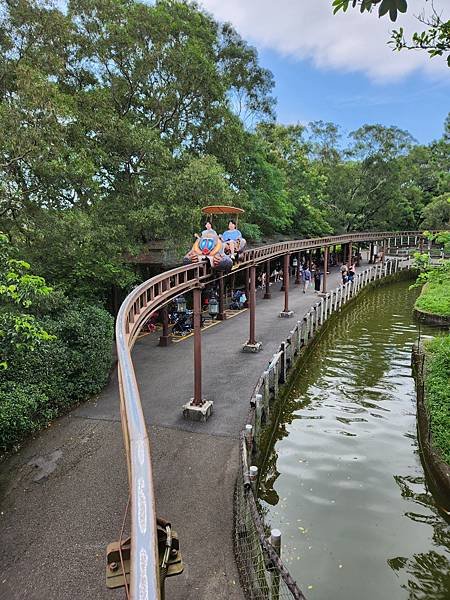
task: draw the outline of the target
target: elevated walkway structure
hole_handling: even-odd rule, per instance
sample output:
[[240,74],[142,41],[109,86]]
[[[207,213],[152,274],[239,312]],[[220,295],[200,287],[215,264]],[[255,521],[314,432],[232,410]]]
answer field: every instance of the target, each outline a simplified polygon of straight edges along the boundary
[[[131,502],[131,561],[130,588],[132,597],[138,598],[144,587],[150,597],[158,598],[159,576],[155,528],[156,518],[149,441],[131,356],[131,350],[142,325],[151,313],[162,308],[171,300],[180,294],[193,290],[196,331],[194,342],[194,396],[191,404],[194,409],[202,409],[204,402],[201,383],[200,298],[202,285],[215,277],[210,271],[206,263],[189,265],[166,272],[144,283],[131,293],[124,302],[119,312],[116,330],[119,367],[119,381],[121,401],[121,412],[128,466]],[[391,238],[407,238],[407,244],[414,238],[414,244],[423,247],[421,232],[373,232],[353,233],[339,236],[284,242],[247,250],[242,255],[239,270],[248,269],[250,318],[249,337],[245,348],[259,349],[255,334],[255,266],[283,257],[284,267],[285,305],[279,316],[290,316],[289,299],[289,288],[290,254],[325,248],[324,286],[326,291],[326,279],[328,252],[329,247],[339,245],[346,247],[345,261],[349,262],[353,255],[353,245],[370,242],[372,255],[374,242],[379,242],[385,252]],[[142,520],[142,514],[146,514],[146,519]]]
[[[290,270],[292,255],[306,261],[318,249],[323,249],[325,275],[330,249],[338,244],[346,250],[345,260],[350,260],[358,244],[370,245],[369,258],[373,257],[374,244],[386,250],[394,235],[403,246],[424,247],[420,231],[354,233],[341,236],[278,243],[245,251],[237,273],[244,273],[249,293],[249,310],[202,334],[201,349],[203,365],[193,350],[199,344],[200,326],[192,338],[166,348],[157,348],[157,334],[137,340],[142,326],[152,312],[162,310],[179,294],[199,294],[201,287],[218,279],[205,264],[183,266],[156,276],[135,289],[122,304],[116,325],[118,362],[117,377],[99,398],[80,407],[45,432],[9,462],[3,474],[3,556],[0,571],[0,599],[61,600],[124,598],[123,590],[108,591],[104,587],[104,551],[108,542],[117,538],[129,494],[127,531],[131,534],[129,598],[161,598],[156,513],[168,519],[178,532],[186,571],[166,583],[166,597],[176,600],[242,599],[243,595],[233,557],[232,534],[232,495],[239,464],[239,433],[244,424],[254,386],[280,342],[290,333],[292,319],[278,319],[279,314],[293,312],[300,320],[316,298],[312,289],[305,293],[285,276],[283,295],[275,284],[256,293],[256,267],[270,271],[270,265],[283,260],[286,275]],[[205,423],[183,419],[181,408],[193,394],[195,402],[203,399],[203,394],[215,403],[213,416]],[[323,281],[326,290],[336,286],[341,275],[334,269]],[[119,418],[122,423],[129,487],[128,494],[120,440]],[[241,346],[262,343],[262,350],[249,356],[242,353]]]

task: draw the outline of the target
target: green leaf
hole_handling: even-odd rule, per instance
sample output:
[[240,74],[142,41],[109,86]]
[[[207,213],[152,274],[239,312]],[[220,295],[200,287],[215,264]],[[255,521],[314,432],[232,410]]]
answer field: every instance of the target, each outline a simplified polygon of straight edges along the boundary
[[391,7],[389,11],[390,18],[392,22],[395,22],[397,18],[397,8],[395,7]]
[[407,9],[407,0],[397,0],[397,7],[398,11],[402,13],[406,13]]
[[381,4],[380,5],[378,12],[379,17],[381,17],[385,15],[390,11],[391,7],[391,0],[383,0]]

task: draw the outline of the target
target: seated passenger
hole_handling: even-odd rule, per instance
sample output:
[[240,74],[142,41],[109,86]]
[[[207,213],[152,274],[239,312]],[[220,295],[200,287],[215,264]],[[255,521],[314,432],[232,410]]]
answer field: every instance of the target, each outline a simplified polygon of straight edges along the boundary
[[227,245],[230,251],[230,257],[234,260],[236,252],[239,248],[239,243],[242,238],[241,232],[236,228],[236,224],[234,220],[230,220],[228,224],[228,229],[221,235],[222,239]]
[[216,236],[218,235],[216,231],[212,228],[212,225],[210,221],[208,219],[205,224],[205,228],[202,232],[200,237],[198,234],[195,234],[195,237],[199,238],[203,236],[208,234],[212,234]]

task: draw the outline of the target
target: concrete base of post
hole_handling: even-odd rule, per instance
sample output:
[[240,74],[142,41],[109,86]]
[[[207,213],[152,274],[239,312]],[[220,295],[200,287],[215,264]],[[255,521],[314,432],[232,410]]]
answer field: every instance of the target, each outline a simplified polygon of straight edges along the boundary
[[169,334],[168,336],[160,336],[158,345],[162,347],[166,347],[171,344],[172,344],[172,338]]
[[262,344],[261,342],[257,342],[254,344],[250,344],[248,341],[243,347],[243,352],[250,353],[256,353],[262,350]]
[[279,313],[279,317],[284,318],[289,318],[293,317],[294,313],[294,311],[290,310],[288,311],[283,311]]
[[213,401],[203,400],[202,406],[192,405],[193,399],[188,403],[184,404],[182,408],[183,412],[183,417],[188,420],[206,422],[211,415],[213,411]]
[[269,291],[268,293],[265,293],[263,297],[263,299],[271,299],[272,295]]
[[226,320],[227,319],[227,315],[224,311],[224,313],[219,313],[217,316],[217,320],[222,321]]

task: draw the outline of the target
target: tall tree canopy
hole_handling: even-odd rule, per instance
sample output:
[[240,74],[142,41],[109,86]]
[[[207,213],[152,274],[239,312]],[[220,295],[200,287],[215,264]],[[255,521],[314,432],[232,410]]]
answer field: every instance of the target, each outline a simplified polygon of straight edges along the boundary
[[141,252],[151,240],[170,239],[181,256],[201,222],[200,206],[217,202],[240,205],[247,210],[243,229],[252,242],[268,235],[309,236],[362,228],[418,227],[426,215],[435,215],[449,189],[449,125],[441,139],[428,146],[417,146],[409,134],[394,127],[363,125],[345,142],[337,125],[318,121],[306,126],[276,124],[274,119],[273,76],[259,65],[256,51],[228,24],[221,25],[190,1],[160,0],[151,5],[135,0],[69,0],[63,10],[48,0],[9,0],[0,13],[0,201],[0,228],[38,275],[73,294],[105,299],[113,286],[128,288],[137,277],[126,257]]

